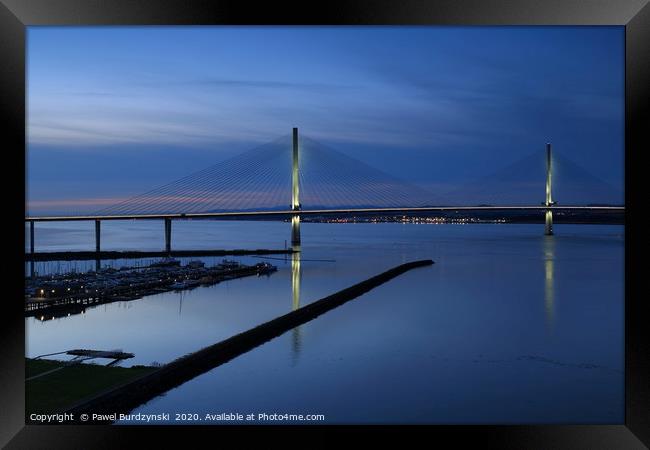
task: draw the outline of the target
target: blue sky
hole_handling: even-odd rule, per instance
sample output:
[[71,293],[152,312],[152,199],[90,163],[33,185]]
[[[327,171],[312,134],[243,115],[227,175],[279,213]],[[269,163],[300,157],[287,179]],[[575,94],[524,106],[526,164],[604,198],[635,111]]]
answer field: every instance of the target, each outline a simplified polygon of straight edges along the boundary
[[398,177],[406,178],[438,193],[454,189],[511,164],[552,142],[556,150],[595,176],[622,190],[624,154],[624,28],[618,27],[29,27],[28,32],[28,125],[27,186],[30,211],[42,213],[92,209],[155,187],[290,132],[297,125],[302,133]]

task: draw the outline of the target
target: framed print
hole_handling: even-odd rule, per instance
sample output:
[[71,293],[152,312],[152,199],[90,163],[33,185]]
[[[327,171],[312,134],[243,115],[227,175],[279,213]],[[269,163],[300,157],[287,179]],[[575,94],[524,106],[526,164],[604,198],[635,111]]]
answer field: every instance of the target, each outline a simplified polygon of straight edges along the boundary
[[2,444],[10,448],[114,447],[141,438],[181,444],[197,434],[235,438],[318,435],[339,440],[353,433],[396,442],[411,432],[450,442],[500,448],[643,448],[648,445],[648,346],[641,284],[641,156],[647,145],[649,7],[646,1],[537,3],[531,2],[354,1],[301,7],[241,2],[1,0],[2,115],[5,131],[6,236],[11,244],[5,257],[7,325],[3,329],[3,373]]

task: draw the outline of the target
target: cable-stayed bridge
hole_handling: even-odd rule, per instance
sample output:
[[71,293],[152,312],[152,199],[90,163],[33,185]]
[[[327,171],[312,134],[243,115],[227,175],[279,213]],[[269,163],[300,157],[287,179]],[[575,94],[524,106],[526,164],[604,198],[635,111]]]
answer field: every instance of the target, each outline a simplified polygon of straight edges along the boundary
[[[348,214],[395,214],[444,211],[539,211],[546,216],[545,234],[552,234],[553,210],[625,211],[623,206],[603,206],[611,202],[615,189],[565,159],[552,156],[550,144],[542,151],[518,161],[490,177],[483,179],[443,196],[437,195],[412,183],[397,178],[307,137],[299,137],[295,127],[292,133],[200,171],[90,214],[46,216],[28,216],[24,219],[30,223],[31,252],[34,253],[34,222],[95,220],[96,250],[100,250],[101,220],[159,219],[165,222],[165,248],[171,250],[171,223],[173,219],[238,217],[243,218],[290,217],[292,225],[292,245],[300,244],[300,217],[317,216]],[[598,200],[585,204],[559,204],[555,202],[552,188],[558,167],[568,168],[574,179],[573,187],[568,176],[562,177],[562,196],[569,197],[582,189],[596,194]],[[528,198],[541,201],[522,201],[522,192]]]

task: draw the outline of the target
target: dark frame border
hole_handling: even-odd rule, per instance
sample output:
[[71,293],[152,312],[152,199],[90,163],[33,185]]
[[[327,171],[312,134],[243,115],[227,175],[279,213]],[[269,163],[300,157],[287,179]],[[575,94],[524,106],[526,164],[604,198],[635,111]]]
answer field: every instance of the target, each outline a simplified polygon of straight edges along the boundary
[[[626,36],[626,132],[626,182],[626,292],[625,333],[626,408],[625,425],[510,426],[484,426],[338,427],[207,427],[139,426],[135,427],[79,426],[24,426],[24,322],[20,302],[8,302],[4,316],[7,322],[0,330],[0,385],[2,389],[2,406],[0,410],[0,444],[13,448],[82,448],[126,447],[141,440],[165,442],[167,448],[175,443],[186,445],[207,433],[220,438],[237,438],[240,444],[253,431],[261,431],[268,437],[283,437],[288,430],[297,444],[307,434],[334,434],[337,440],[356,432],[388,442],[403,443],[403,432],[425,432],[438,441],[503,448],[642,448],[650,443],[650,341],[644,314],[640,272],[635,262],[640,260],[640,195],[636,189],[641,185],[641,153],[650,147],[648,138],[650,74],[650,7],[648,0],[549,0],[542,2],[535,0],[357,0],[323,2],[319,4],[258,3],[242,0],[112,0],[0,0],[0,121],[5,127],[6,154],[25,152],[25,27],[35,25],[224,25],[246,24],[293,25],[624,25]],[[24,185],[7,176],[3,181],[12,197],[4,209],[13,220],[9,222],[13,255],[1,263],[6,279],[23,279]],[[22,286],[17,283],[7,294],[8,299],[22,297]],[[12,169],[25,169],[24,155],[12,162]]]

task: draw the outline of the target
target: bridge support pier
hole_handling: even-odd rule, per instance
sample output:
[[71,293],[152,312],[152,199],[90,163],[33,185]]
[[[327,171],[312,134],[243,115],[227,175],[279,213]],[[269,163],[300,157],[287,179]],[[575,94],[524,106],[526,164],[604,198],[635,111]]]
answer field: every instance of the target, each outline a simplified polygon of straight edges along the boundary
[[34,263],[35,243],[35,224],[33,220],[30,220],[30,251],[32,258],[30,262],[30,277],[33,278],[35,277]]
[[101,221],[96,219],[95,222],[95,252],[100,253],[101,230]]
[[553,220],[552,211],[548,210],[545,213],[545,232],[544,234],[548,236],[553,235]]
[[291,221],[291,241],[292,247],[300,246],[301,242],[300,225],[300,215],[293,215]]
[[35,235],[35,224],[33,220],[29,220],[30,226],[30,253],[33,255],[35,252],[35,243],[34,239]]
[[97,256],[95,260],[95,272],[99,272],[101,268],[101,261],[100,257],[101,245],[101,221],[97,219],[95,221],[95,249]]
[[171,252],[171,218],[165,218],[164,220],[165,236],[165,250],[169,255]]

